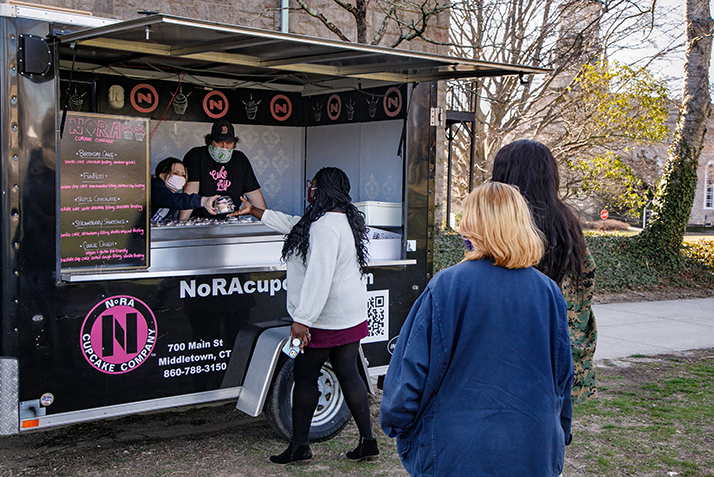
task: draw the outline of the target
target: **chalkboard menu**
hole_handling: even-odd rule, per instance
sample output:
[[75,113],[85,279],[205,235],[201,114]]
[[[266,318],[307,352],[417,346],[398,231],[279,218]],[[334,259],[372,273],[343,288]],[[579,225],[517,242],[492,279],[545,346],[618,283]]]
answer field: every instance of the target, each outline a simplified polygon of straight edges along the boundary
[[61,269],[68,270],[147,268],[149,255],[149,201],[149,153],[148,120],[128,117],[69,112],[60,145],[59,179],[60,183],[60,245]]

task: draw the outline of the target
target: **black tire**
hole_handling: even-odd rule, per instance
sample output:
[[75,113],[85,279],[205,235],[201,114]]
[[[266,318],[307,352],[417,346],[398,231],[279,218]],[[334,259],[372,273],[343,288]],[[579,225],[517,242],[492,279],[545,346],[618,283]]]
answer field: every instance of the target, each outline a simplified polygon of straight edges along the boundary
[[[309,436],[310,441],[317,442],[329,440],[339,434],[349,421],[351,416],[339,384],[330,365],[326,363],[322,368],[318,383],[318,388],[320,396],[317,408],[314,414]],[[274,431],[282,438],[290,441],[292,434],[292,393],[294,385],[293,371],[294,361],[287,358],[279,367],[271,385],[265,404],[265,412],[267,420]]]

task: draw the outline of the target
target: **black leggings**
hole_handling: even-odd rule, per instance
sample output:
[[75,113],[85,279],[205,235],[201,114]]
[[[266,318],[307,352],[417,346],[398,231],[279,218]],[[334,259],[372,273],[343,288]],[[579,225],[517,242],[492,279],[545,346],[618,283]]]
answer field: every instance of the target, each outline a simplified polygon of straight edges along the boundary
[[337,377],[348,407],[358,427],[361,437],[372,438],[372,432],[367,391],[366,387],[359,373],[357,365],[358,361],[359,341],[331,348],[304,348],[304,353],[296,356],[294,366],[294,381],[292,417],[293,423],[293,441],[299,445],[309,442],[309,432],[312,418],[319,400],[319,395],[317,383],[321,368],[329,356],[331,365]]

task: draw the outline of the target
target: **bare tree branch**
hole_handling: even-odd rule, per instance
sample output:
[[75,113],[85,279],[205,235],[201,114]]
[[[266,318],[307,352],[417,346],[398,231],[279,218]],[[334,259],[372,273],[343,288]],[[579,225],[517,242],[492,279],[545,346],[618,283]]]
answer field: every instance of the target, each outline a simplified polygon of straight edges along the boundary
[[[356,33],[356,42],[366,44],[368,32],[375,31],[370,44],[379,45],[386,38],[390,38],[390,46],[394,47],[406,41],[410,41],[423,36],[436,16],[448,10],[451,5],[450,0],[376,0],[371,7],[382,13],[382,20],[376,25],[370,25],[370,0],[355,0],[351,2],[347,0],[333,0],[334,4],[350,14],[354,18]],[[296,0],[300,10],[319,21],[326,27],[344,41],[350,41],[344,31],[333,21],[328,18],[330,10],[321,11],[309,5],[309,0]]]
[[318,11],[311,8],[302,0],[296,0],[301,9],[311,16],[321,21],[327,28],[338,36],[341,40],[346,41],[350,41],[334,23],[327,19],[323,13]]
[[378,45],[382,40],[386,32],[391,19],[396,9],[396,5],[392,4],[387,12],[386,11],[381,24],[377,32],[374,36],[371,43],[373,45]]

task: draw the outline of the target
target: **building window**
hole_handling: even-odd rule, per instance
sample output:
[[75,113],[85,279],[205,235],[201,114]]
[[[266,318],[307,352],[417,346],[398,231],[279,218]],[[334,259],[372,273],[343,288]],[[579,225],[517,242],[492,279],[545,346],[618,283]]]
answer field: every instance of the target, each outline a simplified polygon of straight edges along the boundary
[[714,162],[709,162],[706,167],[705,174],[705,180],[704,203],[704,208],[714,208]]

